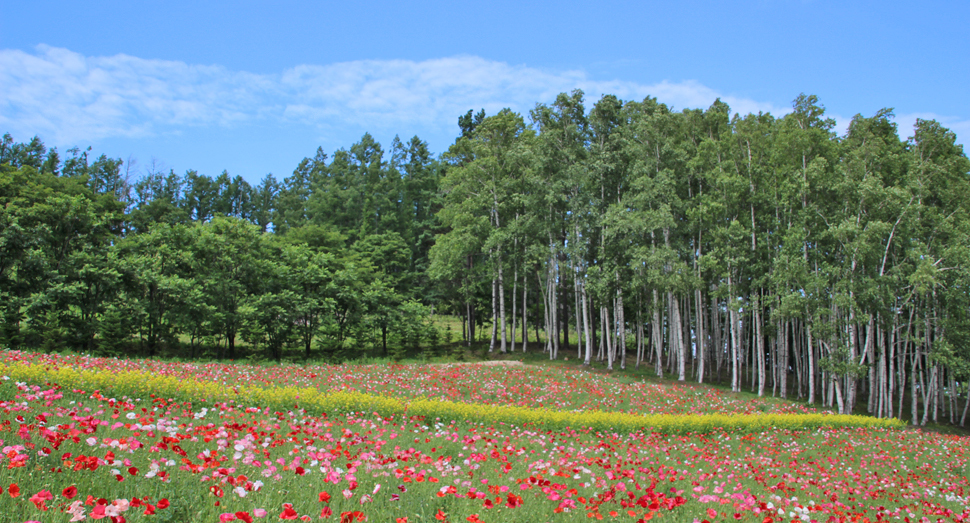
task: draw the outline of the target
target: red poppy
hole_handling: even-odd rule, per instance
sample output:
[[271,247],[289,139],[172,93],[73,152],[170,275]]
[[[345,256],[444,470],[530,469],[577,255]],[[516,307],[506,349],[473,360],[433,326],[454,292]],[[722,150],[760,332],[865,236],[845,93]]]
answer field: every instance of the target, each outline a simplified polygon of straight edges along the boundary
[[161,498],[157,504],[158,509],[165,509],[169,507],[170,505],[169,500],[166,498]]
[[328,506],[327,506],[322,509],[320,514],[320,518],[329,518],[332,514],[332,509]]
[[435,516],[435,518],[440,521],[444,521],[447,519],[447,515],[440,509],[439,508]]
[[20,494],[20,490],[19,486],[15,483],[11,483],[8,488],[8,492],[10,496],[10,497],[15,498],[19,496]]
[[48,509],[46,505],[46,501],[53,499],[53,495],[49,491],[45,490],[41,490],[29,498],[29,502],[30,501],[35,504],[38,509],[45,511]]
[[366,516],[362,512],[358,511],[354,511],[350,512],[342,512],[340,523],[349,523],[366,521]]
[[327,503],[331,500],[331,495],[327,492],[324,491],[319,493],[319,501],[322,502]]
[[72,499],[77,496],[78,492],[76,486],[70,486],[62,489],[62,496],[68,499]]
[[283,505],[283,512],[280,514],[279,519],[288,520],[294,520],[298,518],[298,513],[292,508],[292,504],[287,503]]
[[253,519],[249,513],[245,511],[238,511],[234,514],[237,519],[246,523],[252,523]]

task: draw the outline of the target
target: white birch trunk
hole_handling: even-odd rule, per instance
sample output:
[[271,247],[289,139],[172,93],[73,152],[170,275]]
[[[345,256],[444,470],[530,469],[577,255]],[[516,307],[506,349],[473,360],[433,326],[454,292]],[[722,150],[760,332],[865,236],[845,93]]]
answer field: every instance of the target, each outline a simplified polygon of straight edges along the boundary
[[510,352],[515,352],[516,345],[517,325],[518,318],[517,311],[517,264],[516,262],[513,274],[512,308],[511,335],[510,346],[509,348]]
[[[622,290],[618,287],[616,299],[616,331],[618,336],[617,341],[617,349],[620,354],[620,366],[621,370],[625,370],[626,360],[626,342],[625,319]],[[615,271],[615,279],[619,285],[619,274]]]
[[501,339],[500,352],[504,354],[507,352],[507,334],[506,311],[505,300],[504,283],[502,261],[501,251],[499,251],[498,260],[498,284],[499,306],[501,329]]
[[497,337],[497,282],[494,278],[492,281],[492,315],[491,317],[492,321],[489,352],[493,351],[496,343]]
[[657,377],[663,378],[662,351],[662,331],[660,307],[660,302],[657,289],[653,289],[653,321],[651,333],[653,345],[656,355],[656,362],[655,364]]
[[582,311],[584,324],[585,338],[585,350],[584,365],[591,365],[592,345],[589,310],[588,299],[585,282],[585,281],[581,283],[581,291]]
[[703,303],[703,295],[699,288],[695,290],[695,304],[697,320],[697,345],[698,369],[697,373],[698,383],[703,383],[704,377],[706,356],[705,351],[705,340],[704,313],[705,309]]

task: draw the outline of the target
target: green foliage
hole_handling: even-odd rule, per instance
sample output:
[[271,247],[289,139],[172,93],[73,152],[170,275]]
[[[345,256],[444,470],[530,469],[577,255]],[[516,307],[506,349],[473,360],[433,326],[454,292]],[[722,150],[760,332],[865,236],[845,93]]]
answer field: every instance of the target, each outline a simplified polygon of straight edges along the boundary
[[837,376],[845,376],[857,378],[864,376],[868,369],[867,366],[858,363],[850,358],[850,352],[848,348],[843,346],[838,346],[827,356],[819,360],[819,364],[822,369]]

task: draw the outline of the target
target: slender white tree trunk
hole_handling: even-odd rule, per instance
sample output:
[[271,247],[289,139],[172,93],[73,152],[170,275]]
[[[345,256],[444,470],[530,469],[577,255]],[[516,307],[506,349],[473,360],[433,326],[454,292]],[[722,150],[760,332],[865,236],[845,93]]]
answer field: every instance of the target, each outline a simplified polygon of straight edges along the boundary
[[641,362],[644,358],[644,333],[642,317],[642,300],[638,299],[638,302],[641,302],[637,309],[637,320],[636,318],[637,326],[636,333],[637,357],[635,367],[638,369]]
[[755,364],[757,364],[758,380],[758,388],[757,392],[759,397],[763,396],[766,382],[766,366],[764,348],[764,342],[762,334],[762,319],[760,297],[760,293],[755,293],[753,302],[754,338],[753,348],[756,352]]
[[499,264],[498,271],[498,284],[499,306],[501,329],[501,338],[500,353],[507,353],[507,324],[505,299],[504,284],[502,261],[501,250],[498,259]]
[[518,318],[517,311],[517,263],[516,263],[513,274],[512,308],[511,335],[510,346],[509,348],[510,352],[514,352],[516,347],[517,323]]
[[697,373],[698,383],[703,383],[704,378],[706,355],[705,332],[704,317],[705,309],[703,303],[703,297],[701,289],[699,288],[695,290],[695,304],[697,323],[696,330],[697,342],[696,347],[698,362],[698,368]]
[[528,339],[527,305],[527,276],[524,272],[523,282],[522,299],[522,352],[526,352]]
[[616,330],[618,338],[617,341],[617,349],[620,353],[620,366],[621,370],[625,369],[626,361],[626,342],[625,319],[625,314],[623,300],[622,290],[619,286],[620,282],[618,272],[615,272],[615,276],[618,286],[616,300],[616,319],[617,321]]
[[[548,283],[548,278],[545,285],[543,285],[542,277],[537,273],[537,278],[539,285],[539,293],[543,299],[543,316],[547,337],[545,351],[550,353],[552,349],[551,342],[551,337],[549,335],[551,324],[551,315],[549,299],[549,294],[547,289]],[[541,339],[536,341],[541,343]]]
[[728,311],[730,326],[731,356],[732,364],[732,376],[731,380],[732,388],[732,392],[740,392],[741,388],[741,379],[739,366],[740,352],[740,334],[738,331],[738,314],[732,302],[734,300],[733,289],[733,280],[730,273],[731,269],[729,266],[728,283],[729,288],[728,297]]
[[581,298],[579,276],[578,272],[574,268],[573,272],[574,300],[574,311],[577,342],[577,359],[581,359],[583,356],[583,331],[582,310],[580,302]]
[[493,279],[492,282],[492,313],[491,317],[492,321],[489,352],[493,352],[497,339],[497,326],[498,322],[497,313],[497,280]]
[[806,322],[807,348],[807,364],[808,368],[807,372],[808,384],[808,404],[810,405],[814,404],[815,400],[815,353],[814,344],[810,322]]
[[559,340],[558,293],[558,263],[554,256],[551,260],[552,265],[550,273],[549,291],[550,295],[550,302],[551,330],[549,334],[552,338],[552,342],[550,354],[550,359],[558,359]]
[[843,398],[841,387],[841,381],[838,376],[833,376],[833,382],[835,391],[835,395],[837,403],[837,410],[838,414],[845,414],[845,406]]
[[656,356],[655,368],[657,376],[663,378],[663,360],[662,356],[663,342],[663,338],[660,307],[661,307],[658,291],[654,288],[653,293],[653,319],[651,333],[652,341]]
[[602,316],[604,320],[603,324],[604,326],[604,333],[606,341],[606,350],[607,370],[613,370],[614,352],[614,345],[613,343],[609,307],[602,307]]
[[683,328],[681,322],[680,306],[678,297],[672,293],[668,293],[671,313],[670,338],[670,347],[676,354],[678,381],[684,381],[686,377],[685,352],[683,336]]
[[590,319],[587,293],[586,289],[585,280],[580,284],[581,290],[582,311],[584,324],[585,340],[585,351],[584,364],[589,366],[591,362],[592,346],[592,342],[590,324]]

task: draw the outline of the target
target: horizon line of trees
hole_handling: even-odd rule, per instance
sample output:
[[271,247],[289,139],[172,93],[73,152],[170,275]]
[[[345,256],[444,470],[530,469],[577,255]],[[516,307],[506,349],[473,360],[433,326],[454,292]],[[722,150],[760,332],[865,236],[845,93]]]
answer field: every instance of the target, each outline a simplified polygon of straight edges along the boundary
[[[523,115],[506,109],[494,115],[470,111],[458,118],[460,136],[436,159],[419,138],[394,142],[387,153],[370,135],[328,157],[320,148],[281,182],[269,175],[254,187],[239,177],[148,172],[134,181],[123,162],[102,156],[90,163],[76,148],[64,163],[38,139],[15,145],[8,134],[0,147],[1,197],[6,223],[0,263],[6,344],[39,341],[35,332],[85,333],[73,346],[89,349],[112,337],[94,326],[111,323],[111,303],[140,305],[118,315],[133,323],[114,327],[117,339],[151,339],[151,332],[192,333],[176,316],[210,321],[231,352],[233,332],[275,351],[300,341],[308,356],[315,342],[351,353],[362,345],[385,347],[435,336],[421,319],[429,307],[461,317],[463,340],[470,344],[487,324],[490,351],[527,350],[530,327],[551,359],[572,348],[584,362],[603,361],[607,367],[645,364],[683,380],[729,380],[733,390],[802,398],[847,412],[863,407],[875,416],[908,416],[915,424],[947,418],[963,425],[970,402],[970,262],[970,163],[953,133],[932,120],[917,120],[912,139],[901,140],[890,109],[853,119],[845,136],[838,136],[815,96],[799,95],[787,115],[735,114],[720,99],[707,109],[674,110],[652,98],[632,102],[605,95],[587,111],[582,91],[572,91]],[[212,295],[229,296],[233,271],[247,271],[257,284],[240,293],[237,326]],[[323,287],[301,286],[301,269],[315,263],[326,268]],[[309,296],[318,296],[318,323],[292,315]],[[88,230],[76,229],[78,206],[52,198],[82,198]],[[147,274],[169,286],[159,297]],[[33,241],[24,224],[50,237]],[[197,295],[195,310],[183,300]],[[182,280],[197,282],[190,293]]]

